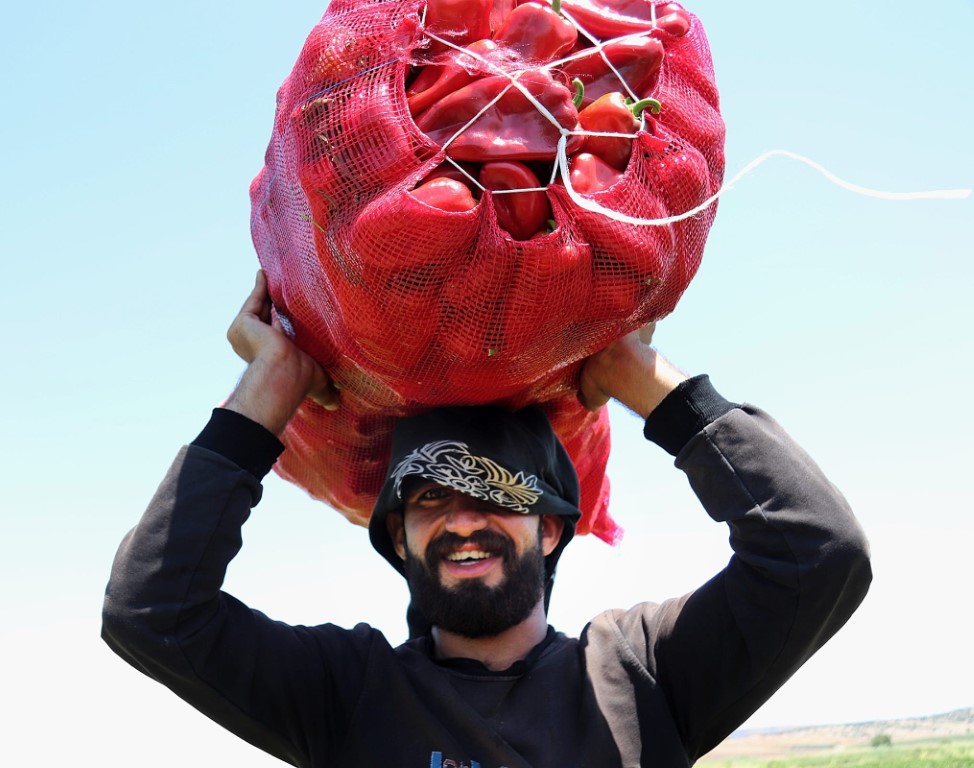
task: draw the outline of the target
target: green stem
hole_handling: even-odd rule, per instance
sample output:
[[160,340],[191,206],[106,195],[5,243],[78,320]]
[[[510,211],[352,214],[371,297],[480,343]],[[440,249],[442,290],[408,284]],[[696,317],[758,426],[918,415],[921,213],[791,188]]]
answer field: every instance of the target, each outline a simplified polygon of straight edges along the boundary
[[562,0],[551,0],[551,8],[556,14],[560,14],[561,8]]
[[576,108],[581,108],[584,99],[585,87],[583,82],[578,78],[576,78],[571,82],[575,89],[575,94],[572,100]]
[[629,107],[631,112],[638,118],[647,107],[654,115],[658,115],[662,108],[661,102],[652,98],[645,98],[630,105]]

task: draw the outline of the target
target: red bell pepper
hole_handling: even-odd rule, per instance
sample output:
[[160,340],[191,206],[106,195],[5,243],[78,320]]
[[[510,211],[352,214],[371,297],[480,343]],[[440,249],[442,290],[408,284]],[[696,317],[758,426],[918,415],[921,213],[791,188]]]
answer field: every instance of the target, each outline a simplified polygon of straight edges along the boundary
[[668,3],[657,7],[656,12],[657,19],[656,27],[666,33],[675,37],[682,37],[689,33],[691,26],[691,22],[690,17],[683,7],[676,3]]
[[[532,191],[493,195],[492,198],[498,225],[516,240],[527,240],[539,232],[544,231],[552,214],[546,195],[543,191]],[[535,189],[541,186],[537,177],[531,169],[522,163],[515,161],[486,162],[480,170],[479,182],[487,190]]]
[[[472,82],[476,79],[481,68],[476,58],[451,48],[444,55],[444,59],[426,65],[405,91],[410,114],[414,117],[445,96]],[[497,44],[488,39],[483,39],[466,46],[467,50],[480,56],[485,56],[497,50]]]
[[[400,271],[410,269],[429,270],[433,273],[457,262],[464,263],[464,255],[482,226],[483,209],[475,203],[472,209],[466,209],[461,200],[470,191],[442,185],[443,181],[459,184],[452,179],[433,179],[431,189],[406,191],[393,187],[364,206],[348,228],[350,235],[329,248],[336,257],[325,265],[330,277],[359,286],[357,264],[368,264],[377,269]],[[438,208],[422,199],[424,195],[435,202],[442,202],[446,208]],[[315,227],[315,233],[325,234]]]
[[517,5],[516,0],[494,0],[489,18],[491,31],[495,34],[507,17],[514,9]]
[[[465,394],[483,390],[485,371],[482,366],[492,359],[509,351],[503,335],[504,298],[509,291],[514,275],[515,262],[511,252],[515,246],[512,242],[509,248],[473,248],[453,267],[450,278],[443,283],[440,294],[442,310],[451,320],[450,332],[441,335],[438,340],[443,349],[444,357],[453,364],[446,370],[446,380],[439,383],[442,389],[458,400]],[[491,379],[491,388],[497,388],[491,396],[500,399],[501,382]]]
[[303,69],[305,85],[313,85],[340,81],[352,76],[365,64],[371,60],[374,55],[367,40],[351,28],[336,23],[318,35],[310,36],[301,52],[296,69]]
[[585,30],[602,39],[621,37],[629,34],[657,29],[669,35],[681,37],[688,33],[691,25],[690,15],[678,3],[668,3],[657,5],[655,9],[656,24],[653,24],[652,0],[564,0],[563,5]]
[[[575,130],[578,124],[578,113],[572,101],[572,91],[556,81],[545,70],[527,70],[518,81],[557,121],[558,126],[553,125],[506,76],[501,75],[482,78],[443,98],[416,118],[416,125],[433,141],[442,146],[452,139],[462,128],[466,127],[447,148],[447,154],[454,159],[476,161],[505,160],[554,160],[562,129]],[[569,136],[566,149],[570,155],[581,147],[581,137]],[[488,108],[489,104],[505,90],[504,95]],[[479,114],[478,119],[468,125]]]
[[425,181],[408,193],[416,199],[440,210],[451,212],[459,212],[472,210],[477,206],[477,201],[473,196],[469,187],[461,181],[444,176],[439,176],[431,180]]
[[577,29],[571,22],[548,7],[535,2],[527,2],[516,7],[507,17],[494,36],[495,42],[505,45],[519,53],[522,58],[529,62],[544,63],[554,61],[572,49],[578,38]]
[[[621,92],[613,92],[602,96],[579,113],[580,126],[587,131],[636,135],[642,123],[635,116],[648,106],[659,110],[659,102],[649,99],[629,105]],[[596,155],[619,171],[624,171],[629,161],[632,145],[632,138],[617,136],[586,136],[583,147],[585,151]]]
[[[345,285],[337,289],[344,309],[342,315],[352,342],[360,352],[355,356],[365,369],[382,381],[389,374],[395,375],[404,368],[413,368],[429,356],[440,315],[440,310],[434,291],[430,291],[430,276],[424,268],[391,270],[364,265],[361,285]],[[391,326],[396,328],[395,357],[390,362],[388,330]]]
[[580,194],[592,194],[608,188],[617,182],[622,178],[623,173],[595,155],[587,152],[582,152],[572,158],[569,167],[570,182],[573,189]]
[[[624,90],[620,78],[624,81],[633,95],[641,98],[650,94],[655,86],[664,56],[664,45],[656,38],[643,36],[619,40],[603,47],[601,55],[596,49],[588,56],[567,61],[560,69],[569,80],[578,79],[585,86],[581,106],[587,106],[600,97],[611,92]],[[609,67],[610,62],[618,74]]]
[[[465,45],[490,36],[490,16],[493,0],[428,0],[426,8],[425,29],[458,45]],[[438,50],[443,47],[434,41],[430,46],[430,50]]]
[[642,151],[647,162],[645,168],[647,177],[672,216],[682,214],[700,204],[716,190],[711,187],[712,181],[708,165],[700,151],[690,145],[674,141],[667,142],[667,147],[660,152],[660,146],[665,140],[661,137],[651,137],[641,134],[638,149]]

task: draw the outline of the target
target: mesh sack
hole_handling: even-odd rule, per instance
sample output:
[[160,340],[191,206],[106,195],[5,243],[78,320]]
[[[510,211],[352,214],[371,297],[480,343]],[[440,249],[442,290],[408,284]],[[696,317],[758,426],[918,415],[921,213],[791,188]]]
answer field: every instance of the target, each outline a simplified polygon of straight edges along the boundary
[[[680,6],[646,3],[643,11],[653,16],[652,30],[643,19],[634,27],[662,43],[665,54],[651,90],[663,109],[633,134],[631,155],[621,177],[604,190],[580,195],[567,180],[569,155],[584,139],[565,104],[566,76],[559,66],[539,66],[505,50],[469,65],[478,75],[522,79],[504,100],[539,103],[548,112],[536,132],[546,144],[533,166],[553,169],[545,193],[553,226],[532,239],[515,239],[498,224],[503,195],[483,189],[471,210],[445,211],[424,203],[410,192],[444,162],[467,159],[463,141],[492,116],[490,108],[452,141],[434,141],[409,111],[405,93],[417,70],[458,54],[454,43],[424,27],[424,0],[334,0],[309,36],[292,71],[279,90],[274,128],[263,168],[251,186],[253,239],[277,315],[290,336],[327,369],[342,392],[341,409],[331,413],[308,401],[298,411],[282,437],[287,448],[275,470],[360,525],[366,523],[385,474],[390,434],[396,419],[439,405],[497,403],[513,408],[537,402],[545,409],[580,473],[583,517],[577,529],[613,542],[620,531],[607,512],[609,431],[605,409],[593,414],[580,407],[575,394],[581,361],[613,340],[672,311],[698,267],[717,206],[662,224],[698,207],[718,190],[723,174],[723,129],[707,40],[697,18],[684,11],[689,27],[677,36],[655,27],[656,15]],[[588,0],[564,5],[565,13],[581,30],[609,19],[608,34],[631,35],[626,19]],[[598,46],[599,36],[588,30],[569,57]],[[520,102],[507,111],[528,114]]]

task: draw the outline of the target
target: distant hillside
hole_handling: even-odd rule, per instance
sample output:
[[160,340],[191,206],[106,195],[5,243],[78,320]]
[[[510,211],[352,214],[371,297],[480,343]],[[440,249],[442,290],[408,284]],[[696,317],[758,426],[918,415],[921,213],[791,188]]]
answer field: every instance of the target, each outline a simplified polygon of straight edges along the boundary
[[836,751],[854,747],[868,746],[875,736],[888,735],[894,744],[900,744],[931,739],[940,740],[948,738],[974,738],[974,707],[932,716],[836,725],[815,726],[786,729],[747,730],[736,733],[697,764],[703,765],[719,760],[738,757],[771,758]]

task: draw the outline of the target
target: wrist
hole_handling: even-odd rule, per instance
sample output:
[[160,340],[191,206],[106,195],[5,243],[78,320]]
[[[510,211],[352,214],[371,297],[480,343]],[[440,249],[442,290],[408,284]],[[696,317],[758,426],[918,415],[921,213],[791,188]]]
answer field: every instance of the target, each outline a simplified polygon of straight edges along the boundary
[[689,377],[673,365],[653,348],[645,345],[629,349],[629,353],[617,362],[619,375],[614,379],[621,384],[610,396],[644,419],[648,417],[665,398]]
[[300,364],[296,365],[283,361],[257,357],[250,363],[224,407],[256,422],[276,436],[280,436],[290,420],[307,395],[312,379],[310,371],[305,372]]

